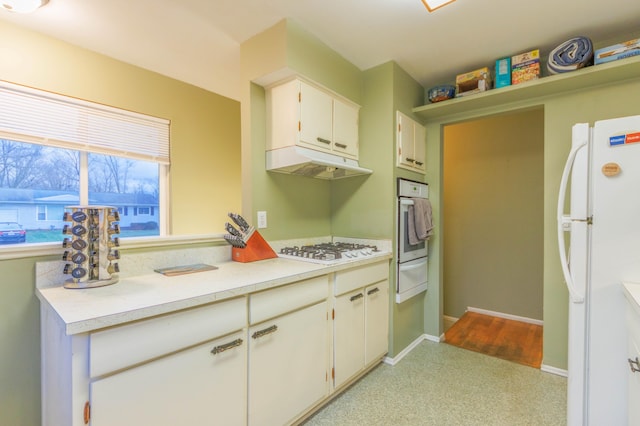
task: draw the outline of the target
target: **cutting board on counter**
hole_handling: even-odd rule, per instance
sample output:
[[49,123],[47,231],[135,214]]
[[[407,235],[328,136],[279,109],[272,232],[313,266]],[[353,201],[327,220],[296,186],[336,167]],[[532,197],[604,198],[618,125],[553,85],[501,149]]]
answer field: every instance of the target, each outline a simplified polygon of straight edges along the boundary
[[215,266],[206,264],[192,264],[190,265],[186,265],[169,267],[157,269],[153,270],[166,276],[174,276],[194,273],[219,269]]

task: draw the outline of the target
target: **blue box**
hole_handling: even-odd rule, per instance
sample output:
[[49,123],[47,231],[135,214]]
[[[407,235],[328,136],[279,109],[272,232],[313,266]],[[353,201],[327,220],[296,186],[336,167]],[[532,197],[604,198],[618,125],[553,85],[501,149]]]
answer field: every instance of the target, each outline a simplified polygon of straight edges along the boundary
[[507,57],[496,60],[495,69],[495,88],[505,87],[511,85],[511,58]]
[[640,39],[634,39],[628,41],[596,50],[594,56],[594,64],[597,64],[609,62],[633,56],[640,55]]

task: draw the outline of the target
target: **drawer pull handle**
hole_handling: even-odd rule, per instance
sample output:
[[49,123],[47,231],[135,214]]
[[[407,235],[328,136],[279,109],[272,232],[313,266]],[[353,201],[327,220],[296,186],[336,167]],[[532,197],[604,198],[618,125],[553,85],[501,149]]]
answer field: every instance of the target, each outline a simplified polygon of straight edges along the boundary
[[633,361],[630,357],[628,360],[630,367],[632,373],[639,372],[640,372],[640,362],[637,356]]
[[351,297],[350,300],[351,301],[353,302],[354,301],[364,297],[363,293],[358,293],[358,294]]
[[211,351],[212,354],[215,355],[219,353],[223,352],[229,349],[242,345],[243,341],[242,339],[237,339],[233,341],[225,344],[214,347]]
[[373,289],[372,289],[367,292],[367,295],[371,295],[376,293],[380,291],[381,290],[377,287]]
[[425,163],[415,160],[417,161],[414,161],[415,164],[419,166],[421,166]]
[[347,145],[346,144],[338,143],[336,141],[335,146],[342,149],[346,149],[347,147]]
[[257,339],[269,334],[274,333],[278,329],[277,325],[273,325],[265,329],[254,332],[252,336],[253,339]]
[[406,157],[406,160],[407,162],[416,163],[416,160],[408,157]]
[[317,141],[323,143],[327,144],[331,144],[331,141],[330,140],[319,137],[317,137]]

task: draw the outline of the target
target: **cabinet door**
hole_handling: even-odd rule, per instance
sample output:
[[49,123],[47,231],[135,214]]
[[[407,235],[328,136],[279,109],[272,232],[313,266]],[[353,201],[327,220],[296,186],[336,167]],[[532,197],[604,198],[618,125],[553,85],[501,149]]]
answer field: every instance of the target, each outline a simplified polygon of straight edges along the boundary
[[334,98],[333,123],[333,150],[338,154],[358,159],[358,134],[359,112],[358,108]]
[[364,322],[365,304],[365,293],[363,288],[342,295],[335,298],[334,339],[334,384],[335,388],[339,387],[365,367],[365,340],[364,336],[365,326]]
[[328,328],[327,301],[309,307],[253,326],[249,330],[249,425],[278,425],[287,424],[328,395],[329,388],[328,375]]
[[418,123],[414,123],[414,154],[413,156],[415,161],[413,166],[421,171],[425,171],[425,164],[426,156],[425,151],[426,131],[425,127]]
[[152,425],[156,426],[193,425],[246,425],[246,345],[244,332],[238,332],[222,338],[202,344],[92,382],[90,386],[91,412],[91,426],[127,426]]
[[385,280],[364,288],[366,301],[365,310],[365,364],[367,365],[376,360],[388,352],[389,306],[389,281]]
[[329,95],[302,82],[300,84],[300,143],[307,144],[325,150],[331,150],[332,144],[332,122],[333,100]]
[[415,129],[413,120],[401,113],[397,111],[397,166],[403,166],[414,167],[414,149]]

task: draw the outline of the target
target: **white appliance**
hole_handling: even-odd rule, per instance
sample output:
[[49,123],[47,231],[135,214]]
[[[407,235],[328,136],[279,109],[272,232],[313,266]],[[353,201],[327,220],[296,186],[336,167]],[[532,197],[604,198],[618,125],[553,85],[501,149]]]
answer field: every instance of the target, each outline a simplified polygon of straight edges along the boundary
[[[625,301],[622,288],[622,281],[640,281],[640,140],[640,115],[596,122],[592,129],[587,123],[575,124],[572,133],[572,147],[562,176],[558,204],[558,240],[563,271],[569,292],[568,400],[567,425],[627,425],[627,383],[629,371],[625,323]],[[569,177],[571,177],[571,213],[564,215],[565,197]],[[564,231],[570,231],[570,250],[567,256]]]
[[413,198],[428,198],[428,184],[405,179],[398,178],[397,232],[398,237],[397,246],[397,268],[396,303],[400,303],[427,290],[428,245],[424,241],[417,244],[410,244],[408,231],[409,211],[409,206],[413,205]]

